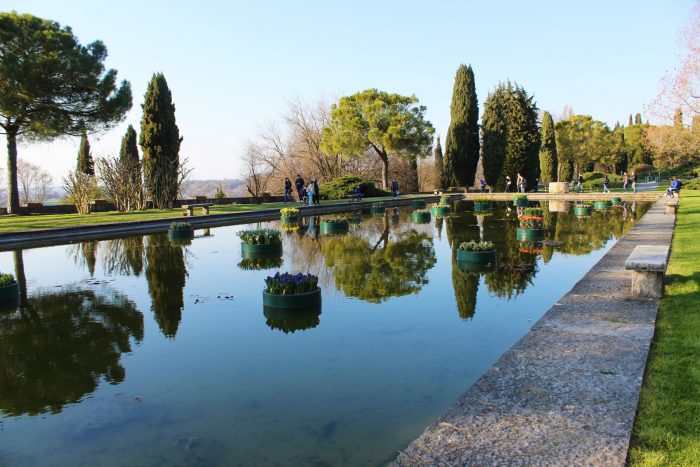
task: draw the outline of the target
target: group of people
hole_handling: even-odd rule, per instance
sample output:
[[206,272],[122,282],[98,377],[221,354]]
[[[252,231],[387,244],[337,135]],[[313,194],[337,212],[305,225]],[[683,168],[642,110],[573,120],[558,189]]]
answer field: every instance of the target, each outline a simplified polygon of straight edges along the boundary
[[[317,178],[315,178],[307,184],[299,173],[294,183],[296,189],[299,202],[310,205],[320,205],[320,188]],[[285,177],[284,186],[284,202],[293,202],[292,191],[292,181],[287,177]]]
[[[525,193],[527,188],[527,183],[526,178],[519,173],[517,174],[516,183],[517,191],[521,193]],[[505,179],[506,184],[505,193],[510,192],[512,183],[512,179],[507,175]],[[534,191],[537,192],[537,188],[538,186],[539,180],[535,179],[535,186]],[[485,186],[483,179],[482,180],[482,192]]]

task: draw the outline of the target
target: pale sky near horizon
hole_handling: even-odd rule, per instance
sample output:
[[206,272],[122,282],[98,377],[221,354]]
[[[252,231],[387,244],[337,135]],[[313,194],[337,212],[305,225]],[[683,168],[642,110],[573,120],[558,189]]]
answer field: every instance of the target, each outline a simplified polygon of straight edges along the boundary
[[[117,155],[122,135],[130,122],[139,132],[143,95],[153,72],[163,71],[172,91],[182,142],[181,155],[190,158],[194,179],[238,178],[241,174],[240,158],[246,145],[266,123],[282,119],[288,101],[297,97],[310,103],[321,96],[339,97],[369,88],[417,96],[427,108],[427,116],[443,139],[449,122],[449,108],[455,71],[461,62],[473,66],[480,109],[496,83],[511,79],[533,94],[539,108],[557,116],[568,103],[577,114],[588,114],[611,125],[627,122],[628,114],[642,111],[658,92],[661,75],[678,65],[677,36],[692,10],[693,0],[642,1],[637,0],[569,2],[563,1],[443,1],[423,2],[397,1],[282,1],[250,2],[201,0],[197,2],[170,0],[103,2],[76,0],[0,0],[0,10],[28,13],[70,26],[83,45],[100,38],[108,48],[107,68],[117,68],[119,79],[131,81],[134,104],[125,121],[109,132],[90,137],[93,156]],[[79,139],[66,139],[43,144],[21,144],[18,157],[43,166],[59,181],[75,164]]]

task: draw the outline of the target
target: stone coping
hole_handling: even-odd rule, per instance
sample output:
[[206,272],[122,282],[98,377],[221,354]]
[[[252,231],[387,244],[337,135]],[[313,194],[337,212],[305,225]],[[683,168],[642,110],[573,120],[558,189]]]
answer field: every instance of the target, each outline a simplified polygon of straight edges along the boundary
[[584,201],[607,200],[617,197],[627,202],[638,201],[656,201],[665,194],[662,192],[648,191],[635,193],[627,192],[618,192],[604,193],[600,192],[566,193],[544,193],[540,192],[536,193],[532,192],[524,193],[485,193],[471,192],[465,194],[465,199],[470,200],[477,198],[486,198],[496,200],[512,200],[513,196],[525,194],[529,200],[534,201],[565,200],[566,201]]
[[625,465],[628,448],[649,348],[654,332],[659,299],[634,299],[630,297],[631,272],[625,270],[624,262],[637,244],[670,246],[676,217],[665,214],[663,201],[658,201],[565,296],[552,306],[524,337],[510,349],[458,399],[456,403],[417,439],[398,455],[394,465]]
[[663,245],[637,245],[625,262],[625,269],[630,270],[634,270],[660,272],[665,272],[667,267],[670,250],[669,246]]

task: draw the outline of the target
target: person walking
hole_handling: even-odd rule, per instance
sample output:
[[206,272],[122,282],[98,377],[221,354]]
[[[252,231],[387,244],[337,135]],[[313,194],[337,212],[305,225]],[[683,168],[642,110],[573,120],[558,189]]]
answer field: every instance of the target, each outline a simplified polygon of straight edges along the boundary
[[637,181],[637,176],[636,172],[632,172],[632,185],[633,193],[635,193],[636,195],[637,189],[636,191]]
[[320,187],[317,180],[316,176],[313,180],[312,184],[313,192],[313,204],[318,205],[320,205]]
[[518,191],[521,193],[525,193],[525,189],[526,187],[525,183],[525,179],[519,172],[517,175],[517,179]]
[[303,200],[305,196],[304,191],[305,184],[303,179],[299,173],[295,181],[295,185],[297,192],[299,200],[299,202],[303,203]]
[[486,191],[486,183],[484,178],[481,178],[480,181],[480,191],[481,193],[485,193]]
[[534,188],[533,192],[536,193],[538,193],[539,178],[535,178]]
[[582,193],[583,189],[582,188],[583,178],[581,173],[579,171],[577,182],[577,187],[578,193]]
[[392,179],[391,186],[392,197],[395,198],[397,198],[399,190],[399,185],[396,179]]
[[505,191],[507,194],[510,190],[511,182],[511,180],[510,176],[507,175],[505,179],[506,180],[506,184]]
[[623,188],[624,192],[627,192],[628,178],[628,177],[626,170],[623,174]]
[[608,187],[609,183],[609,178],[607,174],[605,174],[603,184],[603,193],[609,193],[610,191]]
[[292,185],[290,179],[287,177],[285,177],[284,184],[284,203],[290,202],[294,201],[292,199]]

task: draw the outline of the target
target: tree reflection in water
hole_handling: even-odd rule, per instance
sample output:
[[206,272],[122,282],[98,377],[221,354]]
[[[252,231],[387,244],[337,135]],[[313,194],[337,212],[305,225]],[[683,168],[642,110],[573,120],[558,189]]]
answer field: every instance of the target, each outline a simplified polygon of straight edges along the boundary
[[125,371],[120,362],[121,353],[131,352],[132,339],[139,343],[143,338],[144,328],[143,317],[133,302],[122,295],[108,289],[89,290],[71,287],[57,292],[41,292],[26,299],[18,312],[8,315],[0,315],[0,411],[9,416],[34,415],[48,412],[57,413],[67,404],[78,402],[97,388],[101,378],[113,385],[124,381]]
[[186,282],[187,273],[184,248],[182,244],[170,242],[165,234],[149,235],[146,251],[146,276],[149,294],[152,302],[151,307],[157,322],[163,334],[167,337],[172,338],[176,336],[184,306],[183,290]]

